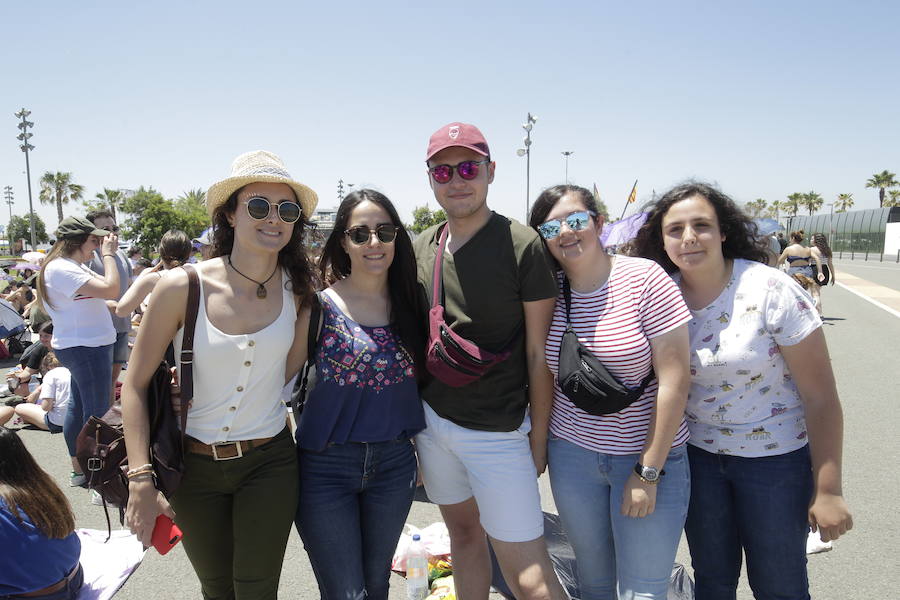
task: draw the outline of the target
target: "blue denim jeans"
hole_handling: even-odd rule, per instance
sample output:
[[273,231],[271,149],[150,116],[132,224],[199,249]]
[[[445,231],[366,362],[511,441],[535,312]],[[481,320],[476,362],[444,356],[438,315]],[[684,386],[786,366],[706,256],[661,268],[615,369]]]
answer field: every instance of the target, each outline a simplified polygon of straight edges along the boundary
[[80,346],[53,350],[61,364],[71,372],[71,392],[67,411],[63,426],[63,432],[70,456],[75,456],[77,436],[90,416],[102,417],[110,408],[110,401],[113,353],[113,343],[105,346],[95,347]]
[[810,457],[808,446],[783,455],[753,458],[714,454],[690,445],[689,452],[693,493],[685,527],[696,581],[696,600],[734,600],[741,569],[742,551],[746,554],[749,583],[757,600],[809,600],[805,547],[808,531],[807,514],[813,487]]
[[385,442],[333,444],[318,452],[298,448],[300,479],[300,496],[296,524],[317,579],[322,600],[387,600],[388,594],[391,560],[411,506],[416,486],[417,470],[414,450],[410,440],[404,438]]
[[553,496],[566,532],[575,554],[582,600],[607,600],[616,598],[665,600],[672,569],[687,511],[690,493],[690,471],[684,446],[672,449],[664,466],[666,473],[658,484],[655,511],[644,518],[625,517],[620,512],[626,483],[640,455],[614,455],[595,452],[551,435],[548,447],[548,467]]

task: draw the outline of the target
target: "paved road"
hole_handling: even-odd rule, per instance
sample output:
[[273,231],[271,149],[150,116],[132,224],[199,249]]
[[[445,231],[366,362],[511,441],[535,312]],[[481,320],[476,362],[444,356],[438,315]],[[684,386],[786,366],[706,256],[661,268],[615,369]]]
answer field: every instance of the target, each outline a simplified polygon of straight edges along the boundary
[[[900,560],[895,547],[900,538],[893,500],[897,497],[898,479],[895,470],[900,463],[900,440],[895,427],[900,418],[900,359],[900,319],[836,285],[823,291],[827,319],[825,327],[845,413],[845,447],[844,466],[845,494],[855,515],[855,530],[835,543],[834,551],[809,557],[812,596],[817,599],[900,598]],[[126,600],[199,598],[199,587],[180,546],[164,558],[149,550],[143,563],[117,597]],[[315,581],[297,534],[292,533],[282,571],[281,598],[317,598]],[[43,432],[23,430],[21,436],[40,462],[60,483],[67,480],[68,468],[62,436],[52,436]],[[900,291],[900,267],[842,261],[837,270]],[[86,490],[65,488],[81,527],[106,528],[101,508],[90,505]],[[421,527],[440,519],[436,506],[416,501],[408,521]],[[390,599],[403,599],[403,579],[393,575]],[[546,476],[541,481],[545,510],[554,511]],[[738,599],[749,600],[753,596],[743,579]],[[679,562],[690,564],[684,541],[677,554]]]

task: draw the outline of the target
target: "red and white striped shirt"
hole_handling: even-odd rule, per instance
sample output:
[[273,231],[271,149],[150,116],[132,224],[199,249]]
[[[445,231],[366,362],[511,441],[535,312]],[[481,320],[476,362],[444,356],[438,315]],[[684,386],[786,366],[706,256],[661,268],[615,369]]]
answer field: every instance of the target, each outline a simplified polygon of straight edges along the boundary
[[[659,265],[650,260],[617,255],[607,282],[598,290],[583,295],[572,290],[571,321],[581,344],[596,356],[616,379],[629,388],[636,388],[653,367],[650,340],[690,321],[691,316],[678,287]],[[550,423],[551,434],[593,451],[617,455],[636,454],[642,451],[654,405],[658,383],[654,378],[639,400],[617,413],[600,416],[591,415],[576,407],[562,392],[557,382],[559,345],[566,328],[565,302],[561,292],[557,301],[545,348],[547,364],[554,375],[554,400]],[[675,447],[685,443],[690,435],[683,418],[671,446]]]

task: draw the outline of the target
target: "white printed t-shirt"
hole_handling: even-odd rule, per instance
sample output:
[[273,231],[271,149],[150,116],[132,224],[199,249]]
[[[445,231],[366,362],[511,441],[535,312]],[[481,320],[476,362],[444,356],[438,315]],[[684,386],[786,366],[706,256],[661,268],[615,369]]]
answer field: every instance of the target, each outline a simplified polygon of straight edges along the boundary
[[44,273],[47,296],[44,306],[53,322],[54,328],[51,345],[55,350],[80,346],[97,347],[113,344],[116,339],[116,333],[108,307],[103,299],[79,294],[78,290],[87,282],[98,275],[83,265],[67,258],[59,258],[51,261],[44,268]]
[[48,415],[49,422],[62,427],[65,417],[70,394],[70,389],[71,375],[68,369],[64,367],[57,367],[47,372],[43,377],[41,385],[40,400],[49,399],[53,400],[53,406]]
[[779,347],[797,344],[822,325],[809,297],[791,277],[776,269],[749,260],[735,259],[732,277],[719,297],[705,308],[691,312],[690,330],[692,383],[686,413],[692,445],[710,452],[747,457],[757,457],[784,454],[802,447],[808,442],[803,405]]
[[[584,294],[572,291],[571,317],[573,328],[581,344],[596,356],[616,379],[629,388],[636,388],[652,368],[651,339],[685,324],[691,317],[677,286],[659,265],[646,259],[623,256],[616,256],[607,282],[596,291]],[[554,377],[554,399],[550,423],[551,434],[593,451],[616,455],[637,454],[643,449],[650,420],[655,404],[658,381],[654,378],[637,401],[617,413],[599,416],[589,414],[576,407],[561,390],[558,383],[558,357],[561,340],[566,328],[565,302],[561,292],[557,300],[545,347],[546,361]],[[683,418],[671,447],[683,445],[689,436],[687,427]]]

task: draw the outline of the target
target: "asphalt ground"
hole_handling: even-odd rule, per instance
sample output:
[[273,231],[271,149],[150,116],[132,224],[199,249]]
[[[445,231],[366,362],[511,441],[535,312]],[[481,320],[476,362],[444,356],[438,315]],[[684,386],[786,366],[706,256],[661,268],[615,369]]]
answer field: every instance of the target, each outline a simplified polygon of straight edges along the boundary
[[[854,515],[854,530],[834,543],[834,551],[809,556],[809,573],[812,598],[820,599],[900,598],[900,561],[896,547],[900,539],[896,502],[898,487],[896,469],[900,463],[900,435],[896,434],[900,415],[900,319],[838,285],[823,290],[826,333],[844,409],[844,493]],[[117,597],[124,600],[200,598],[199,587],[181,545],[164,557],[151,550]],[[106,530],[102,508],[90,504],[89,493],[84,489],[67,487],[69,466],[62,436],[23,428],[20,435],[41,465],[60,483],[73,506],[78,526]],[[292,531],[282,569],[280,596],[284,598],[318,598],[317,586],[297,533]],[[842,273],[900,292],[900,267],[889,262],[837,261],[838,283]],[[437,506],[419,501],[414,503],[407,522],[422,527],[441,519]],[[401,600],[406,596],[402,578],[392,574],[390,599]],[[539,480],[545,510],[555,512],[546,475]],[[691,562],[683,539],[676,560],[688,566]],[[753,597],[743,576],[737,598],[747,600]]]

